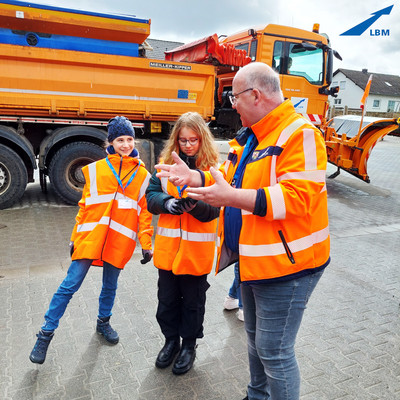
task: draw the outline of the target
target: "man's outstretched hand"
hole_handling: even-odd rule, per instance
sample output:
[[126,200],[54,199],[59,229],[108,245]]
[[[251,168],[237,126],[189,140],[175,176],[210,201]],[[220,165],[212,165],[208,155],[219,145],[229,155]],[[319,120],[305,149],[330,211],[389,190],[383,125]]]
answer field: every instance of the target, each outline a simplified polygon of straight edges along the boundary
[[201,200],[215,207],[218,207],[230,205],[232,200],[232,196],[235,196],[235,189],[230,186],[226,181],[223,176],[221,172],[212,167],[210,168],[210,172],[215,181],[215,182],[212,186],[204,187],[197,187],[195,188],[191,187],[186,189],[187,195],[196,200]]
[[191,186],[201,186],[201,177],[199,173],[194,170],[190,170],[186,163],[180,158],[176,152],[172,152],[172,157],[175,163],[171,165],[165,164],[159,164],[155,165],[155,169],[160,170],[156,175],[158,178],[166,177],[172,183],[176,186],[182,186],[186,185]]

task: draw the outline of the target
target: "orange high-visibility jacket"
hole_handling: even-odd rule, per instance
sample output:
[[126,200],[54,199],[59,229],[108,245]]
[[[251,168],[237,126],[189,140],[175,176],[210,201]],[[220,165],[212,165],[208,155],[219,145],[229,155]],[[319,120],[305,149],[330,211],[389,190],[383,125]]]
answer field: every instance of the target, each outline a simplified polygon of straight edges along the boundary
[[76,218],[76,223],[70,240],[74,242],[74,250],[72,259],[94,259],[93,264],[99,265],[103,261],[122,269],[131,257],[136,245],[136,238],[138,238],[143,249],[152,249],[151,238],[153,234],[153,227],[151,226],[152,216],[147,210],[145,192],[149,182],[150,176],[143,163],[139,159],[127,156],[122,157],[117,154],[107,156],[117,174],[121,168],[120,176],[125,187],[131,176],[136,174],[131,182],[123,191],[105,159],[92,163],[82,168],[86,183],[83,190],[82,198],[79,202],[80,209]]
[[[182,215],[160,214],[156,231],[156,235],[154,249],[154,264],[157,268],[171,271],[176,275],[181,275],[186,274],[198,276],[210,273],[214,262],[217,219],[207,222],[201,222],[188,213],[183,213]],[[164,192],[176,198],[180,198],[178,189],[165,178],[161,178],[161,185]],[[182,197],[186,197],[185,193]]]
[[[327,159],[324,141],[318,129],[296,113],[290,100],[287,100],[250,128],[258,139],[258,144],[246,166],[242,182],[242,189],[262,189],[265,193],[267,204],[267,214],[262,217],[241,209],[242,227],[239,239],[239,254],[240,276],[242,281],[265,280],[299,275],[313,269],[325,266],[329,263],[330,246],[326,184],[325,179]],[[217,273],[234,261],[232,253],[224,243],[224,236],[230,233],[224,231],[224,209],[222,207],[218,232],[218,246]],[[227,181],[231,183],[244,149],[233,139],[228,159],[220,168]],[[210,174],[206,173],[206,185],[210,184]]]

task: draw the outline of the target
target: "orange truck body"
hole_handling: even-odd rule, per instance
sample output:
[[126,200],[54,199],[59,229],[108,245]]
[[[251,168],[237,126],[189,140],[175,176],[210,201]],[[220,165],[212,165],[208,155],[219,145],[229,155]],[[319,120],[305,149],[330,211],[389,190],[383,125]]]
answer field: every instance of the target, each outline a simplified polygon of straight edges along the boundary
[[154,60],[145,57],[145,42],[150,32],[151,20],[122,15],[109,15],[10,0],[0,2],[0,209],[9,207],[23,196],[27,183],[34,181],[34,171],[38,166],[41,189],[46,190],[48,177],[57,194],[68,203],[75,205],[80,198],[84,181],[81,167],[104,156],[103,144],[106,137],[106,125],[108,120],[116,115],[124,115],[132,121],[137,133],[137,148],[150,171],[156,162],[162,142],[179,116],[188,111],[198,112],[207,121],[214,134],[232,137],[241,127],[240,119],[228,100],[234,75],[241,66],[253,61],[261,61],[269,65],[279,73],[284,96],[291,99],[297,111],[321,129],[326,141],[329,161],[367,182],[366,160],[376,140],[393,129],[394,124],[386,124],[384,131],[370,127],[357,138],[349,140],[346,134],[338,134],[332,124],[327,128],[328,95],[334,95],[336,89],[331,89],[333,51],[326,36],[315,27],[312,32],[271,24],[260,28],[243,31],[220,40],[216,34],[165,53],[165,60]]
[[[165,136],[179,116],[188,111],[198,112],[207,121],[212,120],[214,111],[215,67],[211,65],[153,60],[142,56],[142,44],[149,35],[151,21],[128,16],[108,15],[16,1],[2,1],[0,8],[0,208],[7,208],[23,196],[27,183],[35,180],[34,171],[38,165],[41,187],[46,190],[48,177],[57,194],[68,203],[75,204],[80,198],[84,182],[81,167],[105,155],[103,147],[106,136],[107,121],[116,115],[124,115],[132,121],[136,130],[141,156],[150,170],[157,161],[156,156],[161,145],[150,135]],[[151,140],[140,140],[145,134]]]
[[196,64],[169,63],[143,58],[104,54],[95,54],[75,51],[50,49],[0,44],[0,79],[2,83],[1,93],[0,114],[8,115],[96,119],[108,119],[116,115],[124,115],[135,121],[174,121],[185,111],[197,111],[206,119],[211,119],[214,111],[214,82],[215,72],[212,66]]

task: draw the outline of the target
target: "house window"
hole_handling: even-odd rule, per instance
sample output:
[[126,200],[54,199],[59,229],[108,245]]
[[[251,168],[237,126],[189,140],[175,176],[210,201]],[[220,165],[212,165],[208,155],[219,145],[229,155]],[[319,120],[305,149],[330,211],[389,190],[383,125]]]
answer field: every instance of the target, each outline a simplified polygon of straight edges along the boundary
[[335,99],[334,102],[335,105],[340,105],[341,103],[341,99]]
[[379,108],[380,106],[380,100],[373,100],[373,108]]
[[346,81],[340,81],[339,88],[340,86],[340,90],[344,90],[346,86]]
[[333,81],[331,85],[332,87],[337,86],[338,86],[338,81]]
[[391,100],[390,101],[389,99],[388,104],[387,112],[394,112],[395,106],[395,101]]

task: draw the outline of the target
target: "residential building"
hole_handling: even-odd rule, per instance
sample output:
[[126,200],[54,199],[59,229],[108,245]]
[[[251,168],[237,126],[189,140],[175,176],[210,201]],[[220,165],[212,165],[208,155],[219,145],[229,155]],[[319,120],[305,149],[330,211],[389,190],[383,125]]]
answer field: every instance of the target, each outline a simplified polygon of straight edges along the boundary
[[334,107],[336,111],[342,110],[346,109],[349,113],[361,112],[361,100],[370,75],[373,74],[369,95],[366,102],[365,109],[366,113],[370,115],[383,116],[382,114],[391,114],[400,112],[400,76],[376,73],[370,73],[366,68],[359,71],[340,68],[334,72],[333,77],[332,86],[339,86],[339,92],[336,98],[329,96],[330,108]]

